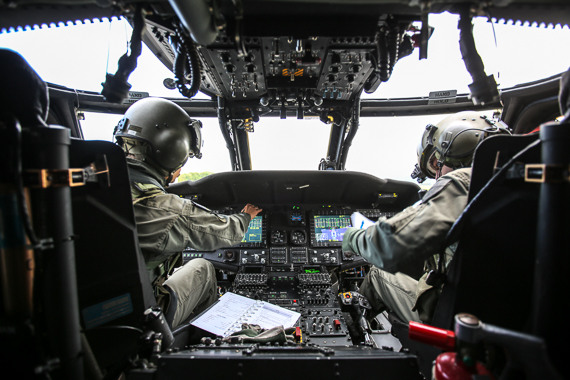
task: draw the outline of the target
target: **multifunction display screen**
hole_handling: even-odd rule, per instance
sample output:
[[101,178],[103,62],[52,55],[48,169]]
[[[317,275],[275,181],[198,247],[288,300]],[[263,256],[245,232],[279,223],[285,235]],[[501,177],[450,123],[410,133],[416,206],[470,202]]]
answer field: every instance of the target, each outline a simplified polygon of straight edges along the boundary
[[316,242],[342,242],[344,234],[348,226],[351,227],[351,222],[350,215],[315,215],[314,220],[315,238]]
[[262,226],[263,222],[263,216],[258,215],[250,221],[248,229],[242,241],[244,243],[261,243],[263,238],[263,230]]

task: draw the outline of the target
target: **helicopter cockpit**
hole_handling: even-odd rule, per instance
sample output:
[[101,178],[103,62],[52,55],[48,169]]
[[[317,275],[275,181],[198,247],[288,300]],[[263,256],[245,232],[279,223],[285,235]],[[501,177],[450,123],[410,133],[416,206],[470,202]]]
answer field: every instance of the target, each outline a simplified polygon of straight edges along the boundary
[[[446,370],[432,367],[454,354],[452,361],[472,376],[491,378],[564,378],[565,334],[558,334],[555,326],[563,322],[554,288],[569,284],[561,270],[567,263],[565,229],[568,225],[567,120],[560,112],[562,71],[506,88],[487,68],[478,50],[472,23],[481,17],[493,23],[509,21],[568,30],[570,8],[566,1],[371,0],[367,1],[231,0],[19,1],[0,3],[0,29],[6,34],[36,25],[61,25],[77,20],[126,19],[129,26],[128,46],[113,72],[107,73],[98,92],[46,82],[49,100],[45,125],[26,126],[5,107],[32,87],[7,77],[2,93],[2,136],[2,283],[1,334],[5,339],[1,366],[21,372],[25,378],[126,379],[290,377],[419,379],[444,376]],[[448,236],[462,243],[431,325],[403,322],[387,311],[370,321],[366,318],[370,304],[357,290],[371,265],[360,256],[342,249],[343,231],[355,226],[350,214],[357,212],[373,222],[390,217],[419,201],[428,185],[350,170],[349,158],[363,118],[379,117],[438,116],[468,109],[485,112],[508,125],[512,135],[487,139],[475,156],[468,208]],[[241,244],[209,251],[186,247],[180,265],[201,257],[214,265],[220,301],[204,315],[195,316],[180,328],[171,329],[169,312],[157,308],[138,243],[124,153],[114,142],[86,139],[81,118],[85,112],[119,115],[148,92],[133,91],[129,79],[136,71],[144,47],[172,74],[161,82],[174,95],[169,98],[194,118],[212,119],[225,151],[215,159],[229,161],[228,170],[169,185],[168,192],[202,205],[221,217],[239,212],[243,204],[255,201],[264,211],[252,220]],[[437,89],[424,96],[405,98],[375,98],[408,60],[429,61],[431,39],[437,28],[429,20],[444,11],[456,17],[459,37],[452,49],[459,52],[469,79],[468,93]],[[306,170],[254,170],[251,140],[259,124],[265,120],[317,120],[327,127],[326,152]],[[235,338],[216,329],[238,306],[266,311],[258,321],[293,319],[278,335]],[[547,121],[559,126],[552,136],[533,132]],[[407,274],[418,279],[425,268],[409,267]],[[288,145],[288,154],[294,156],[300,148]],[[372,158],[373,148],[364,153]]]

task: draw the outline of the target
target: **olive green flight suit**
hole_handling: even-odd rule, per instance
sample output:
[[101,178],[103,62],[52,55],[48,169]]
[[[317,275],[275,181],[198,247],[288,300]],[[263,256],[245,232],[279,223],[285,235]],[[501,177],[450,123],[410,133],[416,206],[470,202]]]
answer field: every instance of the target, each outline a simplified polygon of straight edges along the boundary
[[[400,319],[429,322],[439,291],[426,283],[427,273],[436,268],[439,258],[438,253],[445,252],[445,267],[449,263],[457,246],[443,247],[447,233],[463,211],[466,205],[471,174],[471,167],[455,170],[441,177],[424,196],[421,202],[407,208],[389,219],[382,219],[366,229],[348,228],[343,239],[343,251],[349,251],[360,255],[373,265],[362,284],[360,291],[371,302],[374,316],[386,308],[394,312]],[[405,274],[407,268],[419,265],[423,262],[425,273],[418,281]]]
[[[172,327],[176,327],[193,313],[198,313],[217,300],[217,284],[213,265],[205,259],[194,259],[181,267],[181,252],[188,247],[198,250],[212,250],[222,247],[239,244],[246,232],[251,218],[249,214],[219,215],[196,206],[191,201],[165,191],[165,179],[152,167],[139,161],[127,158],[139,243],[143,255],[160,304],[167,307],[164,295],[168,294],[164,287],[168,287],[176,292],[178,299]],[[175,267],[177,269],[164,280],[164,276]]]

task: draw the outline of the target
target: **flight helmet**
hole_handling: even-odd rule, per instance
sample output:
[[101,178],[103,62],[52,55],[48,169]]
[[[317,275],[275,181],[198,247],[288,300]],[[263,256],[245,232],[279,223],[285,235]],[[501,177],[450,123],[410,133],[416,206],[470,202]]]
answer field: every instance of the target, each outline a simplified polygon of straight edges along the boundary
[[200,121],[191,119],[183,109],[173,102],[162,98],[149,97],[140,100],[131,105],[115,128],[114,135],[118,143],[126,153],[141,161],[146,162],[157,169],[168,174],[172,173],[185,164],[188,158],[193,157],[201,158],[200,150],[202,143],[200,130],[202,126]]
[[490,135],[504,133],[510,133],[506,125],[500,121],[493,120],[478,112],[472,111],[463,111],[444,118],[436,125],[431,124],[427,125],[417,149],[418,161],[412,177],[421,182],[426,178],[435,178],[437,173],[444,165],[455,169],[471,166],[475,149],[481,141]]

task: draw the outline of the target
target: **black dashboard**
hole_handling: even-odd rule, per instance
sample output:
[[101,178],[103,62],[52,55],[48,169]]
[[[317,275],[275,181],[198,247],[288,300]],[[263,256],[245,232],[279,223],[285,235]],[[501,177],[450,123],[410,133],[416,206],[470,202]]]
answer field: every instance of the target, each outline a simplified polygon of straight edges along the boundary
[[251,223],[241,244],[212,251],[201,251],[188,248],[183,253],[184,262],[198,258],[208,259],[217,268],[220,293],[230,291],[240,295],[273,303],[302,313],[298,325],[304,333],[305,341],[327,346],[340,346],[350,344],[356,339],[349,332],[343,305],[353,302],[351,289],[364,278],[367,263],[361,257],[341,250],[344,231],[351,226],[351,214],[356,211],[373,220],[383,217],[389,217],[418,200],[419,187],[414,183],[381,179],[363,173],[331,171],[253,171],[249,172],[232,172],[215,174],[194,182],[187,182],[171,185],[169,191],[199,203],[222,215],[239,212],[245,203],[252,203],[264,209]]
[[[341,248],[344,233],[348,227],[352,227],[351,214],[357,211],[373,221],[394,215],[396,211],[388,211],[380,209],[371,209],[351,208],[347,206],[325,205],[307,210],[303,205],[286,205],[284,206],[275,206],[270,210],[264,211],[250,222],[248,229],[241,244],[231,247],[226,247],[213,251],[200,251],[188,248],[182,253],[185,261],[199,257],[206,258],[220,268],[235,272],[246,271],[253,266],[273,268],[288,266],[292,268],[311,266],[324,266],[330,269],[335,268],[346,269],[353,266],[363,260],[349,252],[343,252]],[[215,213],[224,214],[215,209]]]
[[350,216],[355,210],[372,220],[391,216],[417,201],[419,188],[415,183],[382,179],[361,172],[337,171],[245,171],[214,174],[197,181],[181,183],[169,186],[168,191],[201,204],[221,215],[239,212],[247,202],[263,208],[262,213],[252,220],[241,244],[231,247],[224,247],[214,251],[198,251],[188,248],[184,253],[185,260],[200,257],[206,258],[220,268],[235,272],[242,271],[251,266],[296,268],[311,265],[345,268],[352,266],[357,258],[347,252],[342,252],[341,247],[344,233],[348,227],[352,227]]

